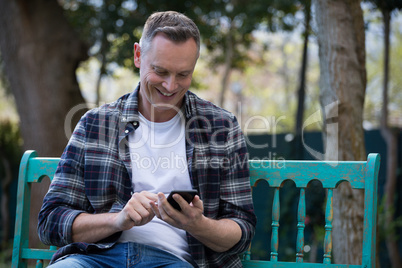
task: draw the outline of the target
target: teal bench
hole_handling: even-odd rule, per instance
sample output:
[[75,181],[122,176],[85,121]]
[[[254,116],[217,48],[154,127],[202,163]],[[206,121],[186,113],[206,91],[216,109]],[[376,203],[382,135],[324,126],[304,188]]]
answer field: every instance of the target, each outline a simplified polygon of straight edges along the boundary
[[[352,268],[359,267],[375,267],[377,196],[377,188],[380,159],[379,154],[369,154],[367,161],[348,161],[332,162],[310,161],[284,161],[280,162],[272,160],[256,161],[250,160],[250,183],[254,188],[261,180],[266,180],[274,190],[272,213],[272,225],[271,252],[269,261],[257,260],[252,260],[250,249],[242,256],[243,267],[331,267],[335,268],[348,267]],[[332,197],[333,191],[342,181],[348,181],[353,188],[365,190],[363,253],[362,258],[362,265],[336,264],[331,264],[332,248],[332,224],[333,216]],[[56,249],[52,246],[48,249],[33,249],[28,247],[29,207],[31,183],[40,183],[43,177],[48,176],[52,180],[60,158],[45,158],[37,157],[36,151],[25,151],[21,161],[19,175],[16,219],[12,267],[26,267],[27,260],[32,259],[37,260],[37,267],[43,267],[43,260],[50,260]],[[306,188],[311,180],[319,180],[324,188],[328,190],[325,215],[325,226],[321,227],[325,230],[323,263],[309,263],[303,262],[304,233],[306,212],[305,197]],[[280,207],[279,198],[280,188],[286,180],[292,180],[300,191],[298,203],[297,220],[296,254],[294,262],[278,261],[278,234],[280,218]]]

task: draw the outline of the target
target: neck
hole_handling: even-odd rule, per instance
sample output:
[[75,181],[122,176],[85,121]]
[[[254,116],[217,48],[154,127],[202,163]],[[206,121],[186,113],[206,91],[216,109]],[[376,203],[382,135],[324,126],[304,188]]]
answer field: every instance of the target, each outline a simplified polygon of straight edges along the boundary
[[157,107],[151,106],[151,111],[140,111],[146,119],[152,122],[157,122],[155,123],[161,122],[165,122],[171,120],[177,113],[177,111],[172,109],[167,110],[163,109],[164,110],[159,110]]
[[138,108],[140,113],[148,120],[152,122],[164,122],[168,121],[174,117],[179,111],[183,101],[181,102],[179,107],[169,109],[165,107],[159,107],[156,105],[144,105],[144,101],[142,100],[141,96],[139,96],[138,101]]

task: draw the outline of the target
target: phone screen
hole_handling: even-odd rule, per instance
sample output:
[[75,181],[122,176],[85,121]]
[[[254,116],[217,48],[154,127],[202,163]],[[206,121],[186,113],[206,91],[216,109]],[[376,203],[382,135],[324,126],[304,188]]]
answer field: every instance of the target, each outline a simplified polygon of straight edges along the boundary
[[172,190],[167,199],[170,204],[176,209],[180,211],[181,211],[181,208],[179,204],[173,199],[173,195],[175,194],[179,194],[180,195],[189,203],[193,200],[196,194],[198,194],[198,191],[194,189],[192,190]]

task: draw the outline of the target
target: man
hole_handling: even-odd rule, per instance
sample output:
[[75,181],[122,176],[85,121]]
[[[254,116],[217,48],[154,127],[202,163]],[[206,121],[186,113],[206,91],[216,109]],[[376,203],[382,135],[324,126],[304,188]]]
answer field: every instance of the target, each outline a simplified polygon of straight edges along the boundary
[[[133,93],[124,96],[115,102],[90,111],[80,120],[63,154],[54,178],[44,201],[39,217],[38,233],[43,242],[61,247],[52,259],[53,267],[127,267],[242,267],[238,255],[246,249],[254,234],[256,220],[253,210],[247,161],[248,157],[244,139],[235,117],[230,113],[198,97],[189,91],[193,73],[200,51],[200,33],[194,22],[182,14],[175,12],[159,12],[150,16],[146,22],[141,40],[134,45],[134,63],[140,70],[140,84]],[[181,210],[172,207],[165,197],[173,190],[187,190],[194,188],[199,192],[189,205],[178,193],[173,196]]]

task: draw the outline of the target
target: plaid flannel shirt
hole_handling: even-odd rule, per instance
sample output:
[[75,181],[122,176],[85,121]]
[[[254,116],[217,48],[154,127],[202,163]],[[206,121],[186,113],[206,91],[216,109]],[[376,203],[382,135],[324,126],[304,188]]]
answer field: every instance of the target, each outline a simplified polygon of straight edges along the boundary
[[[75,218],[81,213],[96,213],[119,212],[131,197],[133,192],[130,154],[128,146],[128,135],[138,127],[138,88],[129,94],[123,96],[114,102],[89,111],[81,118],[61,157],[60,162],[39,214],[38,233],[42,242],[61,247],[53,257],[53,261],[64,255],[75,253],[86,253],[100,249],[108,248],[114,245],[121,233],[117,233],[97,243],[72,243],[72,225]],[[186,138],[186,152],[190,177],[193,187],[197,189],[204,205],[204,216],[214,219],[228,218],[238,223],[242,231],[241,240],[227,252],[217,253],[206,247],[188,233],[187,235],[190,252],[198,267],[242,267],[238,254],[246,250],[254,234],[256,222],[256,218],[254,213],[249,180],[248,155],[244,138],[236,119],[232,114],[200,98],[188,91],[185,96]]]

